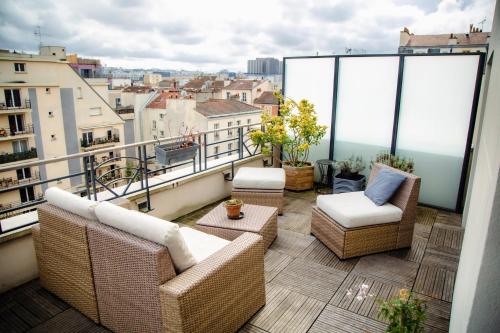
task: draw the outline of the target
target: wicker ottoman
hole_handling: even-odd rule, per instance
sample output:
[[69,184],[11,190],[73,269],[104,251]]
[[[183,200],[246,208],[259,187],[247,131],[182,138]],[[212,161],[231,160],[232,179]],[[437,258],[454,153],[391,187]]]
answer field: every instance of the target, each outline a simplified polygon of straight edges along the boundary
[[225,207],[222,203],[196,222],[196,229],[231,241],[235,239],[245,232],[257,233],[263,237],[265,248],[268,248],[277,236],[277,209],[273,207],[246,204],[241,208],[245,216],[239,220],[234,220],[228,219]]
[[233,189],[231,195],[233,199],[241,199],[245,203],[256,205],[274,207],[278,209],[278,214],[283,214],[284,191],[285,183],[285,173],[283,169],[279,168],[259,168],[241,167],[233,178]]

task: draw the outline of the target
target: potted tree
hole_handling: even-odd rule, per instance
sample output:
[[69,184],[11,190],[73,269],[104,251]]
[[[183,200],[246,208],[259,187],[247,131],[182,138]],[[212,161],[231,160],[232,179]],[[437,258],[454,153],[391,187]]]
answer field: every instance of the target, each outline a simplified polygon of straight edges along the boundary
[[366,178],[365,176],[359,173],[365,169],[365,164],[361,156],[356,156],[352,155],[351,157],[345,160],[334,163],[334,169],[341,171],[334,178],[333,193],[341,193],[358,191],[362,190],[365,184]]
[[279,99],[280,109],[280,116],[274,116],[262,113],[261,120],[263,130],[255,130],[250,133],[250,137],[254,145],[261,145],[263,153],[271,153],[271,146],[279,149],[280,145],[283,152],[284,159],[281,163],[286,175],[285,189],[299,191],[312,189],[314,184],[314,165],[308,160],[310,147],[319,143],[326,133],[327,126],[317,124],[317,116],[313,104],[304,99],[297,103],[291,99],[285,99],[279,92],[274,95]]

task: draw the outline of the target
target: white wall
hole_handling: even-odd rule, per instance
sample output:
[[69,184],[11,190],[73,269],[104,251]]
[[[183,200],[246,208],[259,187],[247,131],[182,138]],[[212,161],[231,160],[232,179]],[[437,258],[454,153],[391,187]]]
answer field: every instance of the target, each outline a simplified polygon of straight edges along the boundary
[[450,324],[450,332],[498,332],[500,325],[500,257],[498,253],[500,246],[500,181],[499,177],[500,163],[500,11],[498,0],[497,3],[492,36],[490,40],[490,50],[486,72],[486,78],[483,82],[483,106],[478,118],[478,143],[474,154],[473,169],[470,179],[468,198],[468,210],[464,216],[466,227],[458,271],[455,285]]

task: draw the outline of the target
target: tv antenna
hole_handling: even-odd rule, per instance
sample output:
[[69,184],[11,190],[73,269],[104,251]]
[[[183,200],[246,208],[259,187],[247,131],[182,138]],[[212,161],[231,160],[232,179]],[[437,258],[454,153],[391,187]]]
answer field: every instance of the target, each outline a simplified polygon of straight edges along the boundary
[[41,27],[38,25],[35,30],[34,33],[35,36],[38,37],[39,41],[39,49],[42,45],[42,36]]
[[478,22],[478,25],[481,25],[481,31],[483,31],[484,25],[484,24],[486,21],[486,19],[487,21],[486,16],[482,21]]

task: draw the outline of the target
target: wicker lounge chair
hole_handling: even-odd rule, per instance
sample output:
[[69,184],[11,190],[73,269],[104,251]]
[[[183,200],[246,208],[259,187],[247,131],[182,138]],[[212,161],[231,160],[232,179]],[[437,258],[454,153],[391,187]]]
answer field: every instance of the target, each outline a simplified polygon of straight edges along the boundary
[[[397,207],[401,210],[400,214],[401,218],[396,221],[392,220],[391,222],[372,224],[355,227],[347,227],[336,221],[328,214],[317,206],[313,207],[311,226],[311,233],[314,235],[340,258],[343,259],[402,248],[411,246],[416,215],[416,211],[421,179],[413,174],[406,173],[396,169],[389,168],[394,171],[405,175],[406,179],[390,200],[389,203]],[[368,183],[371,183],[378,172],[383,168],[388,168],[390,167],[380,164],[375,164],[370,175]]]
[[285,183],[285,174],[283,169],[279,168],[257,168],[242,167],[238,171],[233,180],[233,187],[231,197],[235,199],[240,199],[249,204],[264,206],[276,207],[278,210],[278,214],[283,214],[284,191]]

